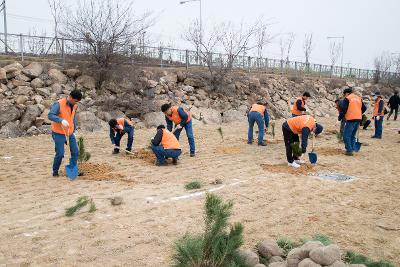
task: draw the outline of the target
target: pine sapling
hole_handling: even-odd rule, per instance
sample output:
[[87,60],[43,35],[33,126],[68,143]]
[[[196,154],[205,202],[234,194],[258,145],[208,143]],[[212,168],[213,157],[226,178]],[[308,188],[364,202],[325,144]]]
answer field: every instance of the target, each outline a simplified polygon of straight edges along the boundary
[[217,129],[220,135],[222,140],[224,140],[223,132],[222,127],[220,127]]
[[78,159],[79,163],[81,163],[85,162],[89,160],[91,156],[91,154],[85,150],[84,138],[82,136],[78,138],[78,148],[79,152]]

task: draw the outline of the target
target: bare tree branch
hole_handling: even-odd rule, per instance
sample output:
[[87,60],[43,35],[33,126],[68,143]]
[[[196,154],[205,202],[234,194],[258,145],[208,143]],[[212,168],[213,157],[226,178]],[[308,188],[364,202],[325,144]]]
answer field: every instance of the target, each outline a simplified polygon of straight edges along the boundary
[[308,65],[310,63],[309,59],[310,60],[311,53],[313,49],[313,34],[311,33],[309,34],[305,34],[305,38],[303,44],[303,50],[304,52],[306,65]]
[[334,67],[341,54],[341,43],[331,42],[329,48],[329,55],[332,69]]

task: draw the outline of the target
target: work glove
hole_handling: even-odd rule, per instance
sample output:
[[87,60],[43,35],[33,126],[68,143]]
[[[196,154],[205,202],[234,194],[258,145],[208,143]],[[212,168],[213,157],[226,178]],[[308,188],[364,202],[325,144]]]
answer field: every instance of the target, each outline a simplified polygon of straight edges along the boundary
[[69,126],[68,120],[67,122],[64,118],[64,121],[63,119],[61,123],[64,128],[68,128]]
[[375,117],[378,122],[380,120],[380,116],[377,116]]

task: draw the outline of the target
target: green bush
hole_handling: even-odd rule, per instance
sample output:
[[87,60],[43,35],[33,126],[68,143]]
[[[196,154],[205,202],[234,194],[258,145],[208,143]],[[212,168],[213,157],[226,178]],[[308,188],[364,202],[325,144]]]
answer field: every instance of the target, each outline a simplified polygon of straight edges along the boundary
[[347,251],[345,255],[344,261],[347,263],[352,264],[363,264],[367,266],[368,267],[394,267],[394,265],[388,262],[384,261],[374,261],[371,259],[363,255],[357,254],[351,251]]
[[91,155],[89,152],[86,152],[84,143],[84,139],[82,136],[78,138],[78,144],[79,154],[78,159],[79,163],[82,163],[88,161],[90,159]]
[[301,243],[289,239],[283,238],[277,240],[277,245],[283,249],[284,253],[284,257],[286,257],[291,250],[297,247],[301,246]]
[[293,155],[296,157],[300,157],[302,155],[302,151],[300,147],[300,143],[299,142],[295,142],[290,144],[292,148],[293,152]]
[[200,189],[201,187],[201,183],[197,181],[194,181],[190,182],[185,185],[185,189],[190,190],[196,189]]
[[231,215],[231,211],[233,206],[232,202],[223,203],[222,199],[213,194],[207,194],[205,206],[205,224],[204,233],[200,234],[187,234],[176,241],[174,246],[173,267],[246,267],[242,260],[239,256],[237,251],[243,243],[243,227],[239,222],[232,225],[228,224],[228,220]]

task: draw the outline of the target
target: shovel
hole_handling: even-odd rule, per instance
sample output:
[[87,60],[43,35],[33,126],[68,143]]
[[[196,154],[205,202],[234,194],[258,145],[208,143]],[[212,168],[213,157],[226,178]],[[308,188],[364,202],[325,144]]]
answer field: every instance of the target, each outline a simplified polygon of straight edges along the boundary
[[313,165],[317,163],[317,155],[314,151],[314,144],[315,136],[313,133],[312,144],[312,149],[310,153],[308,153],[309,159],[309,160]]
[[114,146],[114,148],[121,150],[127,153],[133,155],[137,155],[135,153],[127,150],[120,147],[118,147]]
[[362,144],[359,140],[359,127],[357,130],[357,141],[355,143],[354,151],[357,152],[359,152],[361,148]]
[[[72,181],[76,179],[76,176],[77,178],[79,174],[78,169],[78,167],[79,166],[70,164],[65,166],[65,170],[66,174],[70,181]],[[64,130],[64,132],[66,139],[67,149],[69,149],[69,128],[68,131],[68,136],[67,134]]]

